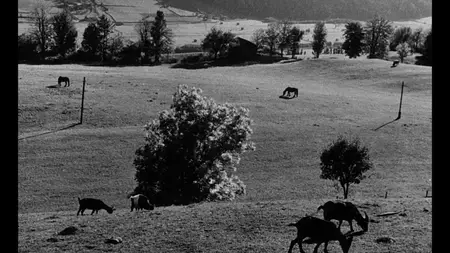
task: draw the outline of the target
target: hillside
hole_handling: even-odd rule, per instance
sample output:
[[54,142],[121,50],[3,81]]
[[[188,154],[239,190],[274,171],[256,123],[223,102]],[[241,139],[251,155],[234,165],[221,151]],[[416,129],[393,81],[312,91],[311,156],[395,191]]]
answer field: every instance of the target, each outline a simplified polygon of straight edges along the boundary
[[308,20],[346,19],[363,20],[371,19],[375,14],[380,14],[390,20],[394,21],[423,18],[431,15],[431,0],[161,0],[166,4],[175,7],[192,11],[198,11],[198,10],[216,15],[224,15],[235,18],[245,18],[264,19],[270,17],[278,19],[282,19],[286,18],[299,21]]
[[[371,19],[374,15],[379,14],[392,21],[400,21],[418,19],[431,16],[431,0],[148,0],[144,1],[136,0],[46,0],[52,3],[55,8],[62,8],[65,4],[80,21],[89,21],[90,18],[103,13],[120,22],[134,22],[141,18],[141,14],[154,13],[158,10],[164,10],[169,21],[175,22],[179,20],[195,22],[202,21],[201,17],[206,16],[210,18],[216,18],[220,17],[264,20],[272,18],[279,19],[289,19],[297,21],[332,20],[336,19],[365,21]],[[32,0],[18,0],[19,17],[26,16],[30,9]]]
[[[390,62],[374,59],[337,59],[325,56],[317,60],[306,60],[288,64],[257,65],[196,70],[172,69],[165,65],[153,67],[92,67],[76,65],[18,65],[19,134],[55,129],[55,125],[65,126],[78,120],[83,76],[87,79],[83,125],[18,141],[18,252],[266,252],[286,252],[296,230],[285,225],[309,213],[321,218],[322,212],[314,213],[319,205],[342,194],[335,189],[332,182],[319,179],[320,151],[339,134],[358,136],[369,149],[375,167],[360,184],[350,186],[350,200],[362,207],[375,222],[370,224],[369,233],[354,240],[350,253],[363,252],[431,252],[432,199],[423,197],[431,185],[431,67],[404,64],[390,69]],[[256,150],[243,155],[236,174],[247,185],[247,194],[230,203],[204,203],[186,206],[157,207],[153,212],[131,213],[126,194],[135,187],[133,160],[135,151],[144,141],[143,125],[170,107],[172,94],[180,83],[203,88],[203,94],[221,103],[233,103],[250,109],[250,117],[254,120],[252,140],[256,143]],[[96,215],[77,216],[77,197],[97,197],[118,208],[111,216],[102,210]],[[284,101],[278,97],[286,86],[299,87],[299,98]],[[49,89],[60,75],[71,77],[71,88]],[[391,122],[397,115],[401,81],[406,83],[401,120]],[[59,236],[55,234],[69,226],[75,226],[80,230],[72,236]],[[375,217],[379,213],[404,210],[406,216]],[[121,236],[123,243],[115,245],[103,243],[109,236]],[[394,238],[396,243],[380,244],[375,240],[383,236]],[[329,252],[342,252],[336,241],[329,244]],[[312,252],[313,245],[305,245],[305,251]],[[389,122],[386,126],[376,131],[374,129]],[[344,222],[343,229],[347,231],[349,226]]]

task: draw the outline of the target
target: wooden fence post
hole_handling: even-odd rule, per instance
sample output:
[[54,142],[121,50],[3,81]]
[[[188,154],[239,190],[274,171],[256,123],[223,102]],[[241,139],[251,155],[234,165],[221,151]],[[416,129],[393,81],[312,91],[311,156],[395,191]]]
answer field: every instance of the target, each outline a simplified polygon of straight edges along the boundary
[[398,116],[396,120],[400,119],[401,115],[402,98],[403,96],[404,82],[402,82],[401,93],[400,103],[399,107],[399,111]]
[[83,81],[82,96],[81,107],[80,122],[81,125],[83,121],[83,117],[84,103],[84,99],[85,87],[86,79],[84,76]]

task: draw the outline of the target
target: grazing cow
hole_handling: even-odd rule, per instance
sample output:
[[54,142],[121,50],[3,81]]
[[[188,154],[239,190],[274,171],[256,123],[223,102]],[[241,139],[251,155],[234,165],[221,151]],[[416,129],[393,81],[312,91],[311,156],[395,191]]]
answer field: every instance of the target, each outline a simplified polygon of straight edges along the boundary
[[399,60],[394,60],[393,63],[394,64],[390,67],[393,68],[391,67],[395,67],[399,64]]
[[150,204],[150,202],[147,197],[142,194],[138,194],[130,197],[131,203],[131,211],[133,211],[133,209],[139,210],[143,209],[148,210],[152,210],[154,209],[154,205]]
[[77,213],[77,217],[81,211],[81,215],[84,215],[84,210],[88,209],[92,210],[91,216],[94,212],[98,215],[98,211],[102,209],[106,210],[110,215],[115,209],[114,207],[110,207],[107,205],[102,201],[98,199],[90,198],[86,198],[80,199],[78,196],[79,206],[80,204],[79,209]]
[[68,77],[65,77],[59,76],[58,80],[58,84],[60,87],[62,82],[66,83],[65,84],[64,87],[69,87],[70,85],[70,81]]
[[[329,241],[339,241],[341,248],[344,253],[348,253],[354,236],[359,232],[345,235],[343,235],[333,222],[324,220],[311,216],[307,216],[302,218],[296,223],[292,223],[287,226],[293,226],[297,228],[297,237],[291,241],[288,253],[291,253],[294,246],[298,243],[301,253],[305,253],[302,247],[302,243],[316,243],[313,253],[317,253],[319,246],[323,243],[325,243],[324,248],[324,252],[328,252],[327,247]],[[308,239],[304,241],[305,238],[310,238]],[[359,233],[360,236],[363,233]]]
[[294,96],[292,97],[298,97],[298,89],[293,87],[287,87],[284,91],[282,96],[291,96],[291,93],[294,93]]
[[338,226],[339,230],[344,219],[349,223],[350,227],[350,231],[353,231],[352,220],[356,220],[357,224],[366,232],[368,228],[369,219],[366,213],[364,211],[365,217],[362,216],[355,205],[350,202],[332,201],[328,201],[323,205],[318,207],[317,211],[323,209],[323,214],[325,220],[329,221],[333,219],[339,221],[339,226]]

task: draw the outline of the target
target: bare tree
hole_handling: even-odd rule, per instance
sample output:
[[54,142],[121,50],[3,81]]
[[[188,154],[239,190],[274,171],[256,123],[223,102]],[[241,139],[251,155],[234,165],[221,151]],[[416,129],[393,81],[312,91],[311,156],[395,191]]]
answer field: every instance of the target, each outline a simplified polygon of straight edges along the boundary
[[149,63],[150,56],[151,52],[151,46],[152,40],[150,31],[153,24],[153,22],[149,20],[148,19],[148,15],[147,17],[143,17],[135,26],[135,30],[138,35],[138,39],[140,48],[142,50],[140,51],[144,53],[144,63]]
[[279,33],[279,42],[278,46],[280,50],[281,54],[281,57],[283,57],[283,53],[284,49],[288,47],[290,43],[290,32],[292,28],[292,26],[291,22],[287,20],[284,20],[279,22],[279,27],[278,25]]
[[272,56],[275,48],[276,48],[279,42],[279,23],[270,23],[265,31],[266,40],[265,41],[270,50],[269,52],[270,56]]
[[45,58],[45,55],[52,38],[51,21],[50,12],[51,6],[49,2],[42,0],[35,0],[32,6],[32,12],[31,14],[33,22],[31,32],[35,39],[38,43],[39,47],[39,51],[41,58]]
[[255,30],[252,36],[251,40],[253,41],[257,48],[257,50],[259,50],[263,49],[266,39],[265,32],[266,31],[262,28]]

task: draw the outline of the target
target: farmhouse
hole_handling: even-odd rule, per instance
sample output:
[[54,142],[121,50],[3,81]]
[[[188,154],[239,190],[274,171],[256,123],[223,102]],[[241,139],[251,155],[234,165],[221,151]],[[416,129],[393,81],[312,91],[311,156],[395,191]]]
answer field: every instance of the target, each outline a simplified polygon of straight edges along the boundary
[[236,39],[234,42],[230,44],[229,53],[229,58],[237,61],[250,60],[255,58],[257,54],[257,46],[253,43],[240,37],[236,37]]

